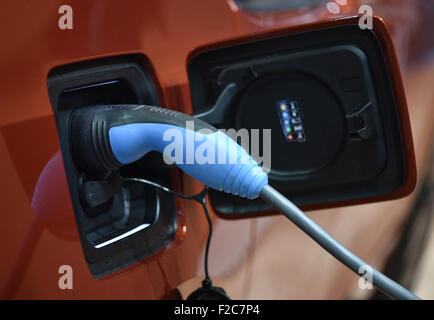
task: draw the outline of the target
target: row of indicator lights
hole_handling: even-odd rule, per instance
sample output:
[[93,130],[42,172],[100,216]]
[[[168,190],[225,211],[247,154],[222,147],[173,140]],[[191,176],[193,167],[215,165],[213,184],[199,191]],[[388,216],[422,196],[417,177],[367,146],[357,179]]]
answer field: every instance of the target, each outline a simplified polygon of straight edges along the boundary
[[[295,102],[291,102],[291,114],[293,118],[290,117],[288,107],[284,102],[280,106],[282,113],[283,122],[285,126],[286,133],[288,134],[287,137],[289,141],[294,141],[295,139],[300,140],[298,141],[304,140],[304,136],[302,132],[303,128],[301,124],[301,120],[299,117],[298,111]],[[301,131],[295,134],[292,133],[294,128],[294,131]],[[295,125],[292,130],[290,124],[291,124]]]

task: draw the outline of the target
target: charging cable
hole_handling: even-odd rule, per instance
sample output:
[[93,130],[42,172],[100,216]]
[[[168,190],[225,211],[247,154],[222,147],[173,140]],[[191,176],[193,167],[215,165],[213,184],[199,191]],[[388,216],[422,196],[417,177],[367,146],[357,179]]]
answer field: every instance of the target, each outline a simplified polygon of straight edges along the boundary
[[341,244],[315,222],[311,219],[289,200],[269,185],[266,185],[261,192],[260,197],[279,211],[328,252],[358,275],[361,269],[370,271],[372,275],[372,284],[389,296],[396,299],[407,300],[414,300],[421,299],[380,272],[369,265]]
[[[294,204],[268,184],[268,177],[262,169],[243,148],[230,138],[207,123],[182,113],[158,107],[139,105],[105,105],[78,109],[72,114],[70,126],[71,146],[76,165],[86,172],[104,172],[138,160],[150,151],[158,151],[170,162],[175,164],[189,175],[211,188],[251,199],[259,197],[278,210],[333,256],[357,274],[361,269],[372,270],[372,284],[390,297],[398,299],[421,299],[369,265],[341,244],[305,214]],[[209,223],[210,219],[206,207],[203,193],[191,198],[202,203]],[[207,161],[198,161],[194,156],[204,154],[203,147],[207,145],[206,151]],[[205,281],[209,280],[207,261]],[[206,257],[209,249],[208,240],[206,252]],[[210,223],[210,236],[212,233],[212,228]],[[172,190],[162,188],[168,192]]]

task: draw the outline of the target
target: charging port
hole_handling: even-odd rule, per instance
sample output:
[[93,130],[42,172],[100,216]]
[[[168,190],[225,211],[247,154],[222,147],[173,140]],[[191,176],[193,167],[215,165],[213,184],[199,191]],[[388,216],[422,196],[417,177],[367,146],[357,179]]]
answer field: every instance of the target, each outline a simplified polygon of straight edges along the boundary
[[133,164],[114,170],[101,173],[97,175],[80,170],[72,160],[69,132],[70,115],[76,108],[104,104],[140,104],[159,105],[157,90],[148,71],[144,68],[149,65],[143,56],[130,56],[116,59],[105,59],[56,68],[50,72],[48,79],[49,94],[56,120],[69,188],[85,258],[93,275],[98,277],[114,272],[151,255],[165,246],[174,239],[177,228],[177,215],[173,196],[161,192],[149,186],[125,179],[132,177],[150,180],[171,187],[170,167],[164,164],[161,156],[156,153],[149,154]]

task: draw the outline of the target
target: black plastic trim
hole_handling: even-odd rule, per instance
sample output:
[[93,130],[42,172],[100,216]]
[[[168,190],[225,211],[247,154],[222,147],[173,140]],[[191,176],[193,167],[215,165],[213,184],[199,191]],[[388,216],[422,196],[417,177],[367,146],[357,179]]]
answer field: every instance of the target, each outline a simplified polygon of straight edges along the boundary
[[[118,231],[111,221],[112,217],[107,212],[86,214],[86,207],[80,198],[80,183],[101,179],[108,176],[109,171],[99,176],[86,172],[77,167],[71,155],[71,144],[69,133],[71,114],[76,108],[103,103],[148,104],[159,105],[157,90],[148,71],[149,63],[143,55],[132,55],[81,62],[76,64],[55,68],[49,73],[47,81],[48,90],[56,122],[71,198],[84,255],[92,274],[98,278],[118,271],[150,256],[166,246],[174,240],[177,230],[178,217],[173,196],[144,185],[128,183],[128,189],[140,196],[135,201],[146,209],[132,208],[139,214],[136,218],[151,224],[147,228],[116,242],[100,248],[96,248],[95,236],[100,237],[94,230],[105,225],[114,232]],[[161,158],[154,154],[148,156],[134,164],[112,171],[112,176],[132,176],[149,179],[170,187],[172,183],[171,169],[165,165]],[[61,97],[86,88],[93,90],[104,90],[103,86],[96,85],[112,82],[114,80],[122,82],[132,94],[111,98],[111,92],[93,97],[87,96],[71,101]],[[106,138],[101,134],[104,130],[104,122],[96,126],[95,141],[88,140],[104,153],[103,160],[109,170],[116,164],[109,156]],[[115,214],[116,206],[122,206],[123,196],[119,189],[115,189],[111,214]],[[125,232],[133,227],[124,226]],[[116,188],[117,182],[112,185]],[[88,150],[93,150],[90,145]]]

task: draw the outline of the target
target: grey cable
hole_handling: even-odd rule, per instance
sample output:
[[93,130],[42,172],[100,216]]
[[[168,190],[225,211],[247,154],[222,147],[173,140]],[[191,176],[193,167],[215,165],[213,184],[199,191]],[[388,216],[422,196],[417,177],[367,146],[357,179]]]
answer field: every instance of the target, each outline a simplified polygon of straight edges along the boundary
[[372,269],[372,284],[384,293],[395,299],[408,300],[419,300],[420,298],[369,265],[341,244],[315,222],[304,213],[295,205],[271,186],[266,185],[261,192],[260,197],[268,203],[278,210],[334,257],[357,274],[362,266],[367,267]]

